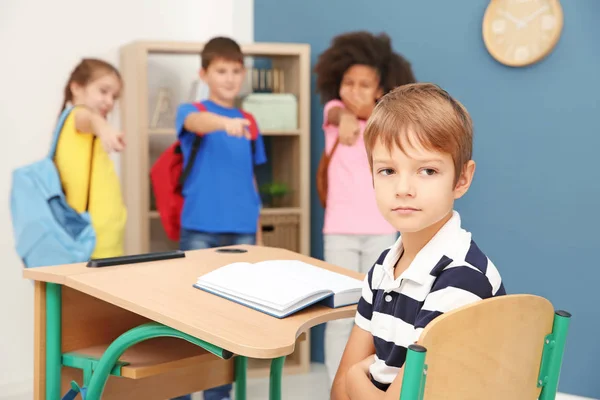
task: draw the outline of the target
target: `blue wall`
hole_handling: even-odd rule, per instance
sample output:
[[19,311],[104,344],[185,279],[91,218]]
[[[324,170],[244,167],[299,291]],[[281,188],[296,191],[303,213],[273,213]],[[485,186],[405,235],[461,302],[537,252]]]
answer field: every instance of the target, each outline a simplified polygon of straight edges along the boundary
[[[551,55],[539,64],[526,68],[512,69],[499,64],[488,55],[481,38],[481,22],[488,1],[381,0],[374,2],[354,0],[307,0],[301,1],[255,0],[255,41],[310,43],[313,63],[333,36],[345,31],[364,29],[391,34],[395,48],[411,60],[418,80],[438,83],[464,103],[472,115],[476,129],[475,158],[478,164],[474,183],[468,195],[456,205],[466,225],[500,270],[509,291],[535,293],[549,298],[555,306],[574,313],[564,361],[560,391],[600,398],[600,374],[595,362],[600,356],[600,312],[597,286],[600,282],[600,264],[598,260],[600,209],[600,185],[598,153],[600,149],[600,23],[600,0],[561,1],[566,19],[560,42]],[[321,107],[313,89],[312,110],[312,176],[323,148]],[[313,256],[322,257],[322,212],[313,191],[312,248]]]

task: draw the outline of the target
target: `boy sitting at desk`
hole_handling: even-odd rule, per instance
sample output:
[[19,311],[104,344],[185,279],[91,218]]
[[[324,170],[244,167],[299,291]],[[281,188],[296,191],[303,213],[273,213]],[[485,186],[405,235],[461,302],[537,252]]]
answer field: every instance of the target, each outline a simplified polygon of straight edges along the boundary
[[[181,217],[180,250],[192,250],[242,244],[261,244],[261,229],[259,229],[260,199],[257,191],[253,166],[267,162],[261,134],[252,139],[249,131],[250,123],[235,105],[235,101],[240,92],[245,77],[244,56],[239,45],[232,38],[216,37],[206,42],[201,56],[203,65],[199,75],[209,88],[209,98],[201,103],[206,111],[201,111],[193,103],[186,103],[179,106],[176,119],[176,130],[180,140],[184,163],[188,162],[196,135],[203,137],[190,174],[183,187],[184,204]],[[205,400],[229,400],[232,384],[203,391]],[[176,399],[189,400],[191,396],[184,396]]]
[[424,327],[439,315],[472,302],[506,293],[496,267],[476,245],[469,232],[462,228],[459,214],[453,210],[455,200],[463,196],[471,184],[475,168],[472,156],[472,121],[466,109],[446,92],[433,84],[419,83],[398,87],[382,98],[369,119],[363,136],[372,172],[378,210],[401,233],[400,237],[392,247],[384,251],[367,275],[355,318],[355,324],[347,344],[332,387],[331,398],[335,400],[399,399],[402,375],[408,346],[417,341]]

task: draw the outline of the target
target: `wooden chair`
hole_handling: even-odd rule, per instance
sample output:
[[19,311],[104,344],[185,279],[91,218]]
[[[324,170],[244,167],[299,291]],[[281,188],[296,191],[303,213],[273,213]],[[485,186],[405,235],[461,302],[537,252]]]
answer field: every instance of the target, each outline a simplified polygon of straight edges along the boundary
[[402,381],[401,400],[508,400],[553,400],[556,395],[564,350],[571,315],[564,311],[554,311],[551,303],[544,298],[532,295],[507,295],[477,302],[449,312],[435,319],[423,331],[417,343],[409,347]]

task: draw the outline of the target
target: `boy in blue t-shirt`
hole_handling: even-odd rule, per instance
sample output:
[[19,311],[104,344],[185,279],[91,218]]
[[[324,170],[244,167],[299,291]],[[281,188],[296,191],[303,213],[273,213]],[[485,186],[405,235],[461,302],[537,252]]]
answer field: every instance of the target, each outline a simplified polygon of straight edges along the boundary
[[[235,100],[240,91],[245,76],[244,57],[239,45],[230,38],[217,37],[210,40],[203,49],[200,76],[207,85],[210,92],[208,100],[202,102],[206,110],[201,112],[191,103],[180,104],[177,112],[176,126],[185,164],[188,162],[196,134],[203,137],[190,174],[186,180],[183,189],[184,202],[181,219],[180,250],[191,250],[241,244],[262,244],[259,217],[261,205],[254,174],[254,165],[266,163],[266,157],[262,136],[258,133],[252,147],[249,129],[250,123],[234,105]],[[204,391],[204,400],[220,400],[229,399],[232,385],[229,384]],[[186,395],[176,399],[189,400],[192,396]]]

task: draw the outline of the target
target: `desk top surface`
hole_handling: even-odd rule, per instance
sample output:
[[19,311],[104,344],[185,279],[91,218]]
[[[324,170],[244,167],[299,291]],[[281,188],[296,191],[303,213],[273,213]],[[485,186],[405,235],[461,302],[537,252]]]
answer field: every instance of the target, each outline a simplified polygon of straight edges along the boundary
[[185,258],[100,268],[88,268],[85,263],[27,269],[23,273],[24,278],[64,285],[199,338],[237,354],[253,358],[271,358],[288,355],[293,352],[296,338],[311,327],[331,320],[355,316],[356,305],[333,309],[317,304],[283,319],[278,319],[192,287],[200,276],[224,265],[238,261],[255,262],[272,259],[296,259],[359,279],[363,278],[362,274],[344,269],[307,256],[276,248],[244,245],[231,247],[247,249],[247,253],[220,253],[212,249],[188,251]]

